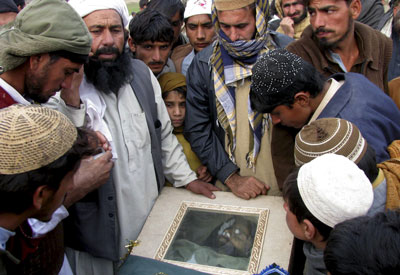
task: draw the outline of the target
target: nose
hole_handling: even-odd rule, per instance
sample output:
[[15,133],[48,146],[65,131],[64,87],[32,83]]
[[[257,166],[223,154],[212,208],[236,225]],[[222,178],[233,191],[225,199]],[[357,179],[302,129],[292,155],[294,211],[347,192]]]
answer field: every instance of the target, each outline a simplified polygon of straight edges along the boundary
[[205,33],[202,27],[200,26],[199,25],[197,32],[197,38],[198,40],[202,40],[205,39]]
[[324,27],[325,25],[325,19],[323,15],[321,13],[315,12],[315,14],[312,18],[311,20],[312,20],[314,24],[313,25],[315,29],[320,27]]
[[179,107],[180,106],[175,106],[173,110],[174,117],[175,116],[180,116],[181,115],[181,111]]
[[289,14],[294,14],[296,11],[295,5],[290,5],[289,10]]
[[234,42],[238,40],[239,40],[239,34],[235,27],[231,27],[231,28],[229,36],[230,40]]
[[160,50],[157,48],[155,48],[153,52],[152,58],[154,62],[159,62],[161,59]]
[[280,120],[279,116],[271,114],[270,116],[271,116],[272,123],[275,125],[281,122],[281,118]]
[[107,29],[108,30],[104,30],[102,37],[102,45],[105,46],[113,46],[114,44],[114,39],[110,31]]

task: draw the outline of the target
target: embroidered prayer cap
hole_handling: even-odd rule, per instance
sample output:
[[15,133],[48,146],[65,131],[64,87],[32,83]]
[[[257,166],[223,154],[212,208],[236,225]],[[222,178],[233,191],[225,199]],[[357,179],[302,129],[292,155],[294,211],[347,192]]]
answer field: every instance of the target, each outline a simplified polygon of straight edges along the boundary
[[17,5],[15,4],[13,0],[0,0],[0,13],[6,13],[10,12],[17,13],[19,12],[18,9]]
[[338,118],[321,118],[303,127],[296,137],[294,153],[295,161],[296,166],[300,166],[324,154],[331,153],[345,156],[356,164],[363,158],[367,149],[367,143],[356,126],[352,123],[346,120]]
[[15,20],[4,27],[0,30],[0,73],[13,69],[24,63],[28,57],[39,54],[53,52],[71,53],[71,57],[74,55],[80,59],[86,59],[90,51],[91,47],[92,38],[84,22],[65,0],[34,0],[18,13]]
[[281,89],[293,84],[296,79],[296,75],[301,73],[305,61],[295,54],[289,52],[285,49],[276,49],[268,52],[260,57],[255,64],[252,70],[252,80],[251,89],[254,94],[258,96],[266,96],[279,93]]
[[339,223],[349,219],[364,215],[368,212],[373,202],[373,190],[370,182],[362,170],[358,168],[356,164],[344,156],[333,154],[325,154],[305,164],[300,168],[297,180],[300,194],[303,201],[308,210],[319,220],[328,226],[333,227]]
[[129,13],[126,4],[124,0],[70,0],[69,3],[78,13],[82,18],[86,16],[95,11],[102,10],[112,9],[116,11],[120,15],[123,22],[124,27],[128,25],[129,21]]
[[255,2],[255,0],[214,0],[214,4],[217,10],[219,11],[234,10],[242,8],[247,6]]
[[73,145],[77,137],[77,132],[76,128],[66,116],[57,111],[37,105],[23,105],[17,104],[0,110],[0,174],[11,175],[31,171],[47,165],[64,155]]
[[184,19],[197,15],[207,14],[211,15],[211,10],[212,0],[188,0],[186,6],[184,14]]
[[179,73],[169,72],[161,75],[158,80],[159,81],[162,92],[162,93],[167,92],[174,90],[179,87],[186,87],[186,79],[184,75]]

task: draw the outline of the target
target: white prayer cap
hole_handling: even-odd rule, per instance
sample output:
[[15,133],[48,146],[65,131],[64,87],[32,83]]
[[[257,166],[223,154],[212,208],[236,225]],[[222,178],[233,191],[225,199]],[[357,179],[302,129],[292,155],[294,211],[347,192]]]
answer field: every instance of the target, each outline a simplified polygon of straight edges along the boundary
[[121,17],[122,18],[124,27],[128,25],[129,21],[129,13],[126,4],[124,0],[71,0],[68,2],[82,18],[86,16],[95,11],[100,10],[112,9],[116,10]]
[[319,220],[328,226],[333,227],[339,223],[349,219],[364,215],[368,212],[373,202],[373,190],[372,185],[362,170],[358,168],[356,164],[344,156],[333,154],[325,154],[304,165],[300,168],[297,181],[300,194],[308,210]]
[[185,10],[184,15],[184,19],[186,19],[192,16],[204,14],[208,14],[211,15],[211,10],[212,0],[188,0]]

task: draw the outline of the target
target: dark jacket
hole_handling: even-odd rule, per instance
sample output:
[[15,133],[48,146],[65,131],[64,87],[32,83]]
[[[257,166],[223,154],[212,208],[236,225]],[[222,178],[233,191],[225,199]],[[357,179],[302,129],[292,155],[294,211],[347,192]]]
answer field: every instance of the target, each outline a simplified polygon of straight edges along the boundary
[[[371,147],[375,150],[377,163],[387,160],[389,156],[387,148],[393,141],[400,139],[400,111],[390,97],[382,93],[378,87],[372,83],[362,75],[353,73],[347,73],[345,74],[336,74],[331,76],[338,81],[344,80],[344,83],[325,107],[318,118],[326,118],[333,117],[345,119],[355,124],[359,129],[361,133]],[[274,168],[276,173],[280,173],[280,180],[285,179],[288,174],[283,175],[279,168],[284,167],[294,168],[294,159],[293,155],[294,141],[293,135],[287,135],[286,138],[282,135],[278,137],[272,136],[272,144],[275,154],[273,154]],[[281,144],[292,147],[291,152],[278,150]],[[278,154],[279,160],[275,159]]]
[[[355,36],[359,49],[359,56],[350,71],[362,74],[388,94],[387,78],[388,68],[392,53],[392,40],[378,31],[371,28],[361,23],[355,22]],[[328,53],[320,46],[317,38],[313,34],[311,25],[304,30],[301,38],[288,45],[287,49],[291,52],[301,57],[315,67],[325,76],[328,77],[335,73],[344,73],[338,64],[334,62]]]
[[[87,195],[68,209],[70,214],[65,221],[65,235],[66,245],[76,250],[84,251],[96,257],[108,259],[114,261],[118,261],[119,250],[118,246],[119,236],[119,232],[117,222],[117,207],[115,197],[114,185],[111,174],[107,183]],[[151,82],[150,73],[148,67],[141,61],[132,59],[132,70],[134,75],[131,86],[139,102],[145,113],[151,139],[151,149],[159,192],[162,188],[165,180],[162,163],[161,140],[161,124],[158,119],[153,88]]]
[[[190,143],[192,148],[203,164],[207,166],[211,174],[224,183],[231,174],[239,169],[230,159],[225,150],[225,131],[220,125],[217,118],[214,85],[209,60],[213,50],[213,45],[210,45],[196,55],[187,73],[187,89],[185,127],[185,137]],[[274,32],[270,32],[272,41],[278,49],[284,47],[293,40],[287,36]]]

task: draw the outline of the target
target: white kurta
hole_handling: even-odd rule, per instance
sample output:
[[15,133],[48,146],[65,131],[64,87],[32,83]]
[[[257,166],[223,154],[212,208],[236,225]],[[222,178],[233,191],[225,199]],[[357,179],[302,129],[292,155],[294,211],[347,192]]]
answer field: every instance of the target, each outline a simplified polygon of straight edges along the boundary
[[[153,205],[158,195],[158,191],[156,178],[151,151],[151,143],[145,115],[129,83],[119,90],[118,97],[113,93],[109,94],[99,93],[107,105],[104,118],[109,128],[114,142],[113,150],[117,151],[118,156],[113,169],[113,177],[115,188],[120,238],[119,243],[120,253],[119,258],[127,252],[125,246],[129,240],[136,240]],[[161,122],[162,154],[162,161],[165,175],[169,182],[174,183],[175,187],[183,186],[196,179],[196,175],[190,168],[187,162],[181,146],[172,132],[172,126],[165,106],[161,96],[161,90],[156,79],[150,71],[153,88],[157,105],[158,118]],[[75,268],[76,274],[108,274],[113,262],[93,258],[86,253],[75,251],[71,263]],[[79,117],[79,109],[76,113]]]

